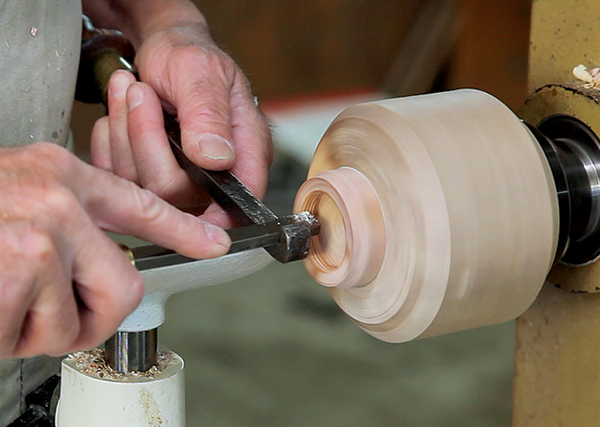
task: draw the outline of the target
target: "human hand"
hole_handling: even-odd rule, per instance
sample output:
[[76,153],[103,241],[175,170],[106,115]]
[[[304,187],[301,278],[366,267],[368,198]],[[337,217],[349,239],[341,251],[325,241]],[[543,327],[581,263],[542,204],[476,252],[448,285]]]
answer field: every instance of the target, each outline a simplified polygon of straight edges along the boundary
[[0,333],[0,358],[33,356],[38,354],[59,355],[99,344],[113,333],[125,317],[137,307],[143,294],[143,283],[140,275],[128,258],[100,229],[130,234],[176,250],[185,255],[198,258],[219,256],[227,251],[230,241],[225,231],[178,210],[151,193],[128,181],[84,163],[63,148],[47,143],[39,143],[25,147],[0,149],[0,187],[2,191],[0,202]]
[[[181,127],[182,147],[188,158],[201,167],[213,170],[229,169],[256,195],[262,199],[266,190],[268,168],[272,160],[272,147],[270,131],[251,94],[248,81],[232,59],[216,47],[205,26],[198,24],[183,24],[162,29],[152,34],[141,44],[136,57],[136,63],[142,83],[136,83],[132,75],[124,71],[115,72],[110,81],[108,90],[109,116],[99,120],[94,129],[92,141],[92,163],[137,183],[182,209],[193,211],[206,206],[207,198],[179,167],[172,153],[165,133],[161,106],[169,113],[176,114]],[[201,218],[224,227],[232,225],[229,217],[213,203]]]

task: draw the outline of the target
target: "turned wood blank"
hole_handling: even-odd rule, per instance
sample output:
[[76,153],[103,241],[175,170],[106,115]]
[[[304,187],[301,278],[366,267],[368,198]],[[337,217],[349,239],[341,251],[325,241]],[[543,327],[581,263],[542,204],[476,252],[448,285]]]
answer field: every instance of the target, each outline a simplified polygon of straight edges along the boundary
[[326,286],[339,306],[358,324],[374,336],[387,341],[398,342],[492,324],[515,318],[527,309],[538,294],[555,256],[558,231],[558,209],[556,191],[546,159],[531,133],[509,109],[490,95],[473,89],[374,102],[350,107],[336,118],[323,137],[312,160],[307,180],[297,194],[294,211],[310,210],[322,222],[322,232],[314,238],[310,255],[305,261],[306,268],[316,280]]

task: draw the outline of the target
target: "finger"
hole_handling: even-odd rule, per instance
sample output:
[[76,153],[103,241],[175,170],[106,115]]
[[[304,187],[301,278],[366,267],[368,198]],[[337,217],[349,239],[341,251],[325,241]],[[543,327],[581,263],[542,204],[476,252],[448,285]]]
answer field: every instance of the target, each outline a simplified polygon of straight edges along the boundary
[[236,76],[231,94],[232,120],[233,137],[235,142],[237,161],[231,171],[258,197],[262,199],[265,194],[267,186],[268,170],[273,158],[273,147],[270,130],[266,121],[251,96],[249,84],[240,71]]
[[72,293],[70,277],[64,273],[68,270],[60,258],[53,240],[49,234],[25,221],[17,221],[9,223],[4,223],[0,228],[3,256],[0,261],[2,272],[0,287],[3,295],[0,304],[0,357],[29,357],[44,353],[57,355],[63,353],[78,333],[77,311]]
[[[24,355],[36,354],[42,349],[45,354],[57,355],[98,344],[110,336],[123,320],[139,303],[143,294],[143,284],[139,274],[123,251],[102,232],[95,225],[73,193],[63,188],[48,188],[45,195],[40,196],[41,203],[31,207],[32,216],[40,229],[49,231],[23,249],[28,255],[28,264],[35,267],[36,274],[34,278],[39,289],[26,317],[19,350]],[[135,188],[135,185],[106,172],[84,165],[104,176],[109,176]]]
[[22,243],[27,252],[28,266],[36,274],[32,279],[32,284],[36,286],[37,293],[30,305],[20,333],[20,337],[15,349],[15,354],[19,357],[31,357],[42,353],[47,355],[58,356],[67,352],[69,347],[78,335],[80,326],[77,306],[72,287],[70,271],[70,261],[67,256],[62,259],[53,240],[48,233],[37,230],[28,234]]
[[84,227],[88,230],[86,239],[77,237],[73,240],[74,252],[73,277],[80,303],[79,314],[80,328],[79,333],[69,347],[68,352],[89,348],[105,341],[112,335],[123,321],[139,304],[143,296],[144,288],[141,276],[132,264],[130,260],[118,246],[90,222]]
[[165,132],[162,108],[159,98],[151,87],[143,83],[134,83],[128,88],[127,101],[129,110],[128,121],[128,132],[130,136],[130,142],[140,185],[182,209],[188,209],[201,205],[206,205],[206,197],[181,168],[178,164],[173,154]]
[[205,223],[192,215],[182,212],[147,190],[141,189],[134,184],[81,162],[79,178],[71,184],[73,189],[96,224],[105,229],[124,234],[131,234],[141,238],[175,250],[187,256],[198,258],[209,258],[222,255],[229,249],[230,239],[224,230]]
[[[187,50],[181,49],[181,53],[177,57],[181,64],[175,64],[170,69],[169,77],[174,99],[171,100],[177,109],[177,114],[181,128],[182,146],[187,156],[195,163],[204,168],[214,170],[224,170],[232,167],[235,160],[231,131],[230,106],[229,102],[230,96],[232,70],[233,66],[213,54],[207,54],[194,46]],[[202,74],[198,75],[198,70],[203,70]]]
[[[74,197],[80,203],[96,225],[103,229],[123,234],[130,234],[177,251],[184,255],[195,258],[209,258],[223,255],[228,249],[231,243],[228,235],[224,230],[207,224],[192,215],[182,212],[147,190],[141,189],[136,185],[113,174],[96,168],[78,159],[64,148],[48,143],[40,143],[28,149],[26,153],[28,158],[43,164],[50,176],[64,187],[47,186],[37,193],[33,201],[43,209],[35,215],[43,219],[50,220],[64,211],[64,224],[58,223],[55,228],[67,233],[68,220]],[[34,215],[28,211],[20,213],[24,215]]]
[[[238,74],[233,87],[231,96],[233,137],[236,142],[236,163],[231,170],[258,198],[262,199],[266,192],[268,176],[268,170],[273,158],[273,147],[271,135],[267,122],[255,103],[250,91],[248,82],[242,74]],[[201,216],[201,219],[228,229],[234,225],[232,220],[222,208],[213,202]]]
[[0,267],[2,271],[0,278],[0,359],[8,357],[15,357],[14,351],[20,338],[21,329],[29,307],[35,296],[37,290],[33,279],[35,275],[32,268],[27,263],[26,254],[22,247],[27,238],[20,228],[9,227],[5,224],[0,224],[0,243],[3,249],[3,256],[0,260]]
[[97,167],[108,171],[112,171],[112,164],[110,144],[108,116],[104,116],[96,121],[92,130],[90,147],[91,163]]
[[215,202],[212,202],[208,207],[202,214],[199,218],[202,220],[215,225],[222,228],[226,229],[234,227],[236,225],[232,218],[226,213],[222,207]]
[[110,145],[110,149],[112,161],[112,169],[114,173],[122,177],[131,181],[136,182],[137,178],[137,173],[133,159],[131,148],[129,142],[129,138],[127,126],[127,112],[126,95],[128,87],[137,80],[130,72],[119,70],[113,73],[109,81],[108,90],[109,127]]

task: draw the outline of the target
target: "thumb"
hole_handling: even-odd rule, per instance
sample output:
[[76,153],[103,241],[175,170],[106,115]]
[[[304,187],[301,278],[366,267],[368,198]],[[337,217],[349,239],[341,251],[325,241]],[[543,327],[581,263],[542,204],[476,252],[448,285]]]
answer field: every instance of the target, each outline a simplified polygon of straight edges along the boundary
[[229,85],[222,78],[200,80],[196,77],[192,84],[185,84],[181,87],[183,92],[178,93],[176,109],[181,129],[182,146],[185,154],[197,165],[206,169],[215,170],[231,169],[235,160],[235,154],[232,141],[230,95]]

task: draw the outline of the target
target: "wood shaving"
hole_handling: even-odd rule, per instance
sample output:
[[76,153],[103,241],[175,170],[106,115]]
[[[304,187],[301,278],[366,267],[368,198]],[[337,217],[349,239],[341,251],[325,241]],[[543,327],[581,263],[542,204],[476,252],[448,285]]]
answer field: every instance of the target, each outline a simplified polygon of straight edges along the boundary
[[600,89],[600,68],[596,67],[589,70],[585,65],[581,64],[573,68],[573,73],[574,77],[581,81],[586,83],[582,86],[588,89],[593,88]]
[[69,360],[72,360],[79,371],[84,374],[101,379],[116,380],[125,380],[133,378],[142,378],[153,379],[167,368],[174,359],[174,354],[169,351],[159,351],[157,357],[157,363],[147,371],[143,372],[136,371],[125,373],[115,371],[109,366],[105,358],[104,350],[97,348],[93,349],[74,353],[68,356]]
[[318,222],[317,218],[311,213],[307,211],[302,211],[304,212],[300,212],[293,215],[294,220],[300,222],[305,222],[309,224],[311,226],[316,225]]

